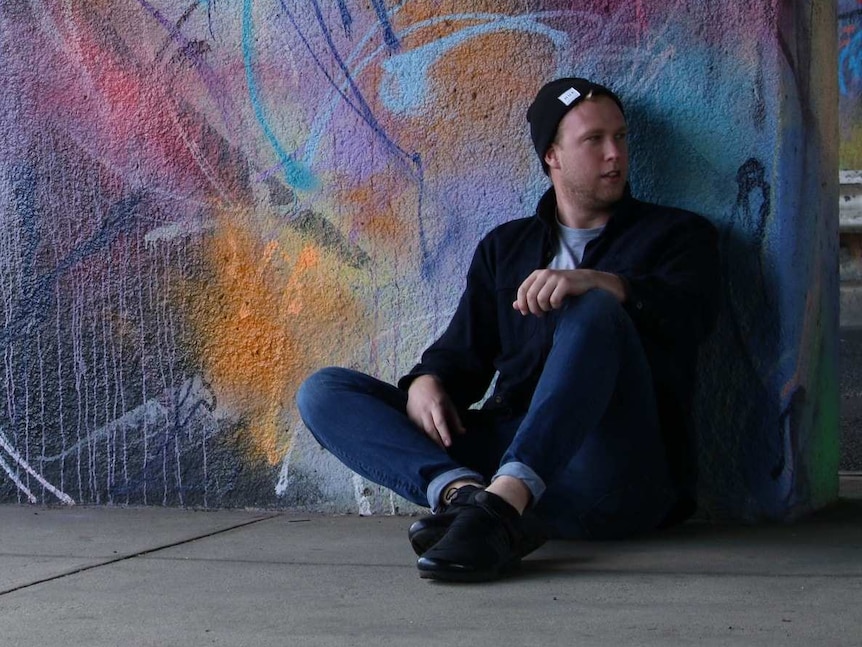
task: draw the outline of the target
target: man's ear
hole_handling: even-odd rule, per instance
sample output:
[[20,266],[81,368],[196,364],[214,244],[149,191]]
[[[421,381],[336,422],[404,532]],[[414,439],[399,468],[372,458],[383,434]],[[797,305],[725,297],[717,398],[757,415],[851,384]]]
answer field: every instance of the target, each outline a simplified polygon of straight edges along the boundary
[[546,164],[550,168],[559,168],[559,164],[557,154],[557,146],[552,142],[546,151],[543,158]]

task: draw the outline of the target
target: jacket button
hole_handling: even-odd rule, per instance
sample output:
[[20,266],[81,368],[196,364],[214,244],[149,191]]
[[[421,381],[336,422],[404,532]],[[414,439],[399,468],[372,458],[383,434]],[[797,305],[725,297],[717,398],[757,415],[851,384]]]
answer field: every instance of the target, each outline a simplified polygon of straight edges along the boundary
[[643,308],[643,304],[640,300],[636,303],[636,307],[638,310],[642,310]]
[[496,397],[495,395],[494,401],[498,404],[502,403],[503,401],[503,397],[499,395],[497,395]]

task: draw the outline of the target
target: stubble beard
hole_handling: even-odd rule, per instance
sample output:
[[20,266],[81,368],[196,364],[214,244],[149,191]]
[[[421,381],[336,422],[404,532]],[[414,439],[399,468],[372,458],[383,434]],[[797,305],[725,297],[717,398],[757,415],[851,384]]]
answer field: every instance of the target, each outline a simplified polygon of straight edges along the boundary
[[625,190],[624,182],[620,187],[609,187],[603,190],[602,188],[588,188],[581,187],[575,190],[573,193],[577,200],[586,210],[598,213],[611,211],[616,204],[623,198]]

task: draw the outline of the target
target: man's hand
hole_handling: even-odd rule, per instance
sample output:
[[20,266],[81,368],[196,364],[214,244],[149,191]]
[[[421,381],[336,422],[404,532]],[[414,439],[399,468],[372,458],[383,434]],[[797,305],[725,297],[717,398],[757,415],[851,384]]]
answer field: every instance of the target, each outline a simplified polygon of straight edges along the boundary
[[512,307],[524,315],[531,313],[538,316],[562,306],[566,297],[581,295],[591,289],[598,288],[611,292],[622,303],[626,297],[626,289],[622,279],[613,274],[591,270],[566,270],[540,269],[531,273],[518,289],[517,298]]
[[413,380],[408,390],[408,400],[406,410],[409,419],[416,425],[433,441],[444,449],[451,446],[453,433],[464,434],[465,430],[454,406],[439,380],[434,375],[422,375]]

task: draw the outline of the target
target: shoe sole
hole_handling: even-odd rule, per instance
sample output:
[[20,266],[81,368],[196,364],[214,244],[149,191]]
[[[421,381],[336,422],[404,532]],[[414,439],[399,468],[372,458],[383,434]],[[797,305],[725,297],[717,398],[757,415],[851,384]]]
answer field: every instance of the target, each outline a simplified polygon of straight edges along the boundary
[[431,569],[426,570],[419,566],[420,579],[428,579],[438,581],[457,583],[477,583],[493,581],[509,576],[520,568],[521,560],[518,558],[492,571],[471,571],[459,570]]

